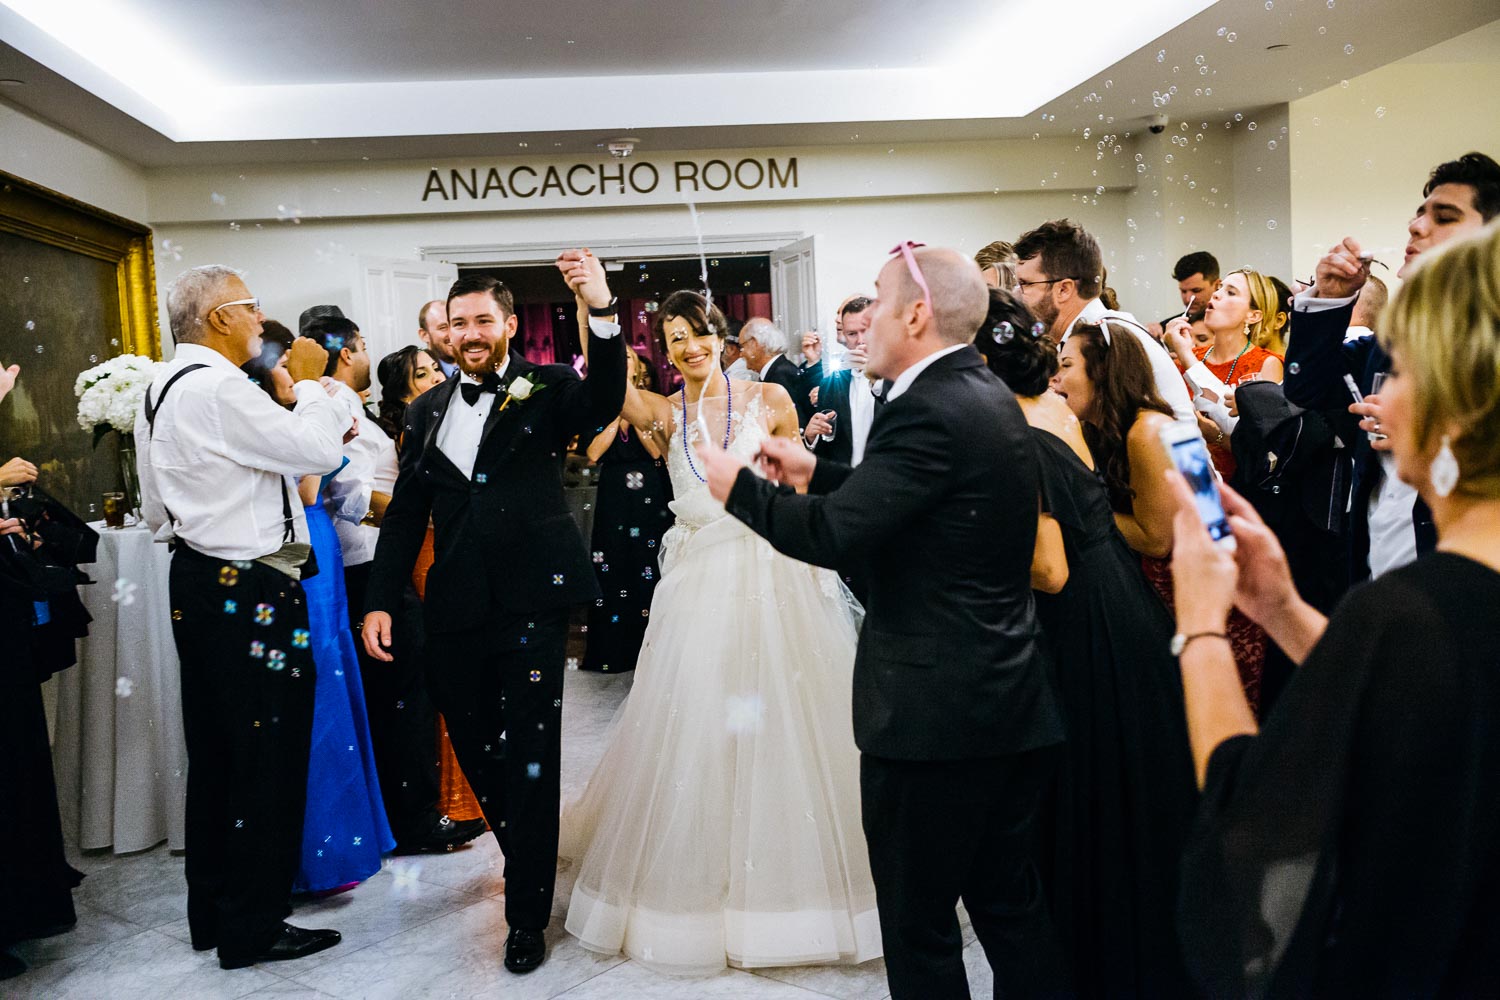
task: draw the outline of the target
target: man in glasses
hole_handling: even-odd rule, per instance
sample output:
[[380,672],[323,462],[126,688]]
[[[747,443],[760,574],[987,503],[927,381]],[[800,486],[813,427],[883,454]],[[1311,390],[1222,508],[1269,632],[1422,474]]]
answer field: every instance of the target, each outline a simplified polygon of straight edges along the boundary
[[1066,219],[1049,221],[1023,235],[1014,246],[1019,261],[1016,272],[1021,297],[1033,314],[1048,327],[1049,337],[1061,347],[1078,321],[1102,326],[1108,338],[1121,331],[1137,337],[1150,359],[1158,393],[1171,407],[1177,420],[1195,421],[1191,398],[1179,370],[1166,349],[1129,313],[1108,309],[1101,299],[1103,266],[1100,248],[1094,237],[1074,222]]
[[834,569],[858,566],[867,581],[867,614],[854,665],[854,732],[861,756],[862,811],[892,997],[968,996],[956,904],[962,898],[995,976],[996,995],[1038,997],[1064,993],[1059,951],[1040,888],[1035,855],[1036,823],[1063,728],[1037,639],[1030,580],[1039,475],[1025,418],[1010,390],[990,372],[971,342],[987,311],[988,294],[977,264],[955,251],[902,244],[880,271],[869,330],[866,371],[889,385],[873,420],[863,460],[856,468],[832,462],[785,438],[767,439],[758,458],[771,479],[758,478],[738,459],[711,442],[701,450],[711,491],[730,512],[790,557]]
[[299,581],[314,572],[305,520],[291,478],[328,473],[341,465],[341,444],[353,421],[319,381],[329,358],[321,345],[304,338],[293,343],[286,364],[295,382],[296,407],[288,412],[246,377],[239,367],[259,353],[263,315],[238,272],[218,265],[190,269],[173,282],[166,300],[177,353],[152,382],[135,425],[143,511],[158,540],[173,543],[169,590],[174,637],[180,661],[182,708],[189,763],[186,833],[189,932],[195,950],[216,949],[223,969],[303,957],[339,943],[337,931],[300,929],[284,922],[301,849],[315,681],[307,605]]

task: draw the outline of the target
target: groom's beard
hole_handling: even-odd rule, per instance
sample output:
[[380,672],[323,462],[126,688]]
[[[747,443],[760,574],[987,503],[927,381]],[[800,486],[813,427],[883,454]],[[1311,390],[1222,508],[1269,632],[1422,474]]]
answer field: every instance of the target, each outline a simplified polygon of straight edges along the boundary
[[487,357],[480,359],[476,364],[465,350],[463,345],[459,345],[456,354],[456,362],[461,372],[469,375],[482,376],[496,371],[504,361],[508,351],[508,341],[497,341],[492,347]]

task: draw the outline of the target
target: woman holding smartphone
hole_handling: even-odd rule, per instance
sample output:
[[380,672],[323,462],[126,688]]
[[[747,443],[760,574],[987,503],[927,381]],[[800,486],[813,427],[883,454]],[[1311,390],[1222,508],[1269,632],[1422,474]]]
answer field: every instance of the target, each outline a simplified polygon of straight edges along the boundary
[[[1206,996],[1459,997],[1500,995],[1500,677],[1495,651],[1500,648],[1500,229],[1492,225],[1474,240],[1451,244],[1411,275],[1385,315],[1381,337],[1395,364],[1380,396],[1381,427],[1399,475],[1431,506],[1440,539],[1436,551],[1353,592],[1327,620],[1295,593],[1280,544],[1241,497],[1221,487],[1237,543],[1234,552],[1210,539],[1185,483],[1174,476],[1176,613],[1190,740],[1204,800],[1184,860],[1179,925],[1187,959]],[[1233,604],[1264,625],[1299,668],[1263,728],[1258,726],[1239,686],[1223,625]]]

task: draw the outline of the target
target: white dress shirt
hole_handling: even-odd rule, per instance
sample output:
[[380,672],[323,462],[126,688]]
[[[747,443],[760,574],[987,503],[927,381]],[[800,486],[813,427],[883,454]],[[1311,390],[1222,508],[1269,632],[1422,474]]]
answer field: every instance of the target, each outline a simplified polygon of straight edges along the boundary
[[[453,393],[436,436],[437,446],[467,479],[471,479],[484,426],[496,402],[499,393],[481,393],[472,406],[465,402],[461,390],[463,383],[478,385],[483,381],[479,378],[464,372],[460,377],[462,383]],[[509,367],[510,358],[508,354],[495,373],[502,381]]]
[[934,352],[914,363],[897,377],[886,394],[887,403],[892,402],[907,390],[915,379],[928,367],[939,359],[969,346],[969,344],[956,344]]
[[849,403],[851,431],[851,466],[857,466],[861,462],[872,424],[875,410],[874,385],[863,371],[852,371],[849,389]]
[[1089,302],[1063,333],[1058,345],[1064,344],[1078,323],[1098,324],[1104,319],[1115,319],[1121,321],[1108,327],[1110,335],[1122,327],[1130,330],[1142,345],[1152,366],[1154,378],[1159,395],[1172,409],[1176,420],[1195,421],[1193,404],[1180,370],[1167,349],[1147,332],[1131,314],[1107,308],[1098,297]]
[[335,401],[341,404],[354,422],[359,433],[343,446],[343,455],[350,460],[330,484],[325,502],[339,539],[345,566],[357,566],[372,560],[379,529],[361,522],[369,511],[372,491],[391,492],[398,469],[398,460],[394,443],[380,426],[368,418],[358,394],[347,384],[339,383]]
[[223,355],[199,344],[182,344],[151,386],[149,397],[157,403],[168,380],[190,363],[208,366],[179,379],[159,409],[154,429],[148,426],[143,407],[135,427],[143,512],[158,542],[178,538],[200,553],[228,560],[251,561],[275,553],[283,546],[285,492],[288,488],[296,541],[307,542],[308,534],[296,488],[285,477],[325,474],[340,466],[342,437],[350,423],[348,413],[314,380],[296,382],[297,404],[291,412],[282,407]]

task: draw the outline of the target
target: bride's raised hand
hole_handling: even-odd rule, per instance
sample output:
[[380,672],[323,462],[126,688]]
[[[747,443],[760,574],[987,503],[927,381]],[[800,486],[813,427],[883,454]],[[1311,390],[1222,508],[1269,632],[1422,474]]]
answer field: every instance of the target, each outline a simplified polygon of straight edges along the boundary
[[772,436],[763,441],[756,457],[758,466],[767,478],[796,489],[805,489],[811,481],[817,458],[797,440],[778,436]]

